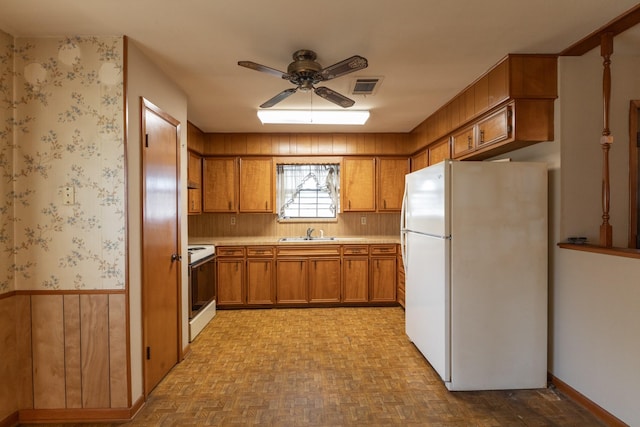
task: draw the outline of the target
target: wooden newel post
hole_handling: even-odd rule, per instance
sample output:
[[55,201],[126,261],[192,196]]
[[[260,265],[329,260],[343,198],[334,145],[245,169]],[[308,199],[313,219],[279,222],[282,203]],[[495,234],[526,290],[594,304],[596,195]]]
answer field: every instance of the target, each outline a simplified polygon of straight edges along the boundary
[[601,55],[603,59],[603,128],[601,139],[600,141],[603,155],[602,178],[602,223],[600,227],[600,246],[608,247],[612,247],[612,227],[609,223],[610,195],[609,162],[609,150],[614,138],[610,135],[609,122],[610,97],[611,93],[611,73],[610,66],[611,62],[610,57],[613,52],[613,33],[604,33],[601,38]]

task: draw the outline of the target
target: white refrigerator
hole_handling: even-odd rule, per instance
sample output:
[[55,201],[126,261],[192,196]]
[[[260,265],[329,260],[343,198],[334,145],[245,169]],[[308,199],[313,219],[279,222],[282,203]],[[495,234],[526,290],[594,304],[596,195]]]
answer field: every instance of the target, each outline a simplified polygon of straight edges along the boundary
[[540,163],[518,162],[480,162],[448,160],[406,175],[401,225],[402,254],[406,276],[406,334],[437,372],[449,390],[485,390],[539,388],[547,387],[547,254],[548,250],[547,199],[547,165]]

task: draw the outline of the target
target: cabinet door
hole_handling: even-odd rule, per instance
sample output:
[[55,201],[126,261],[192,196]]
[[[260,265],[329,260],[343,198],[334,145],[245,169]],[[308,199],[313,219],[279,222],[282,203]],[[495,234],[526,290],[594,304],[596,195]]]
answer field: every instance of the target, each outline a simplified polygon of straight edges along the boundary
[[277,304],[308,303],[307,288],[307,263],[306,259],[288,259],[286,260],[277,260],[276,285],[277,283],[276,297]]
[[366,257],[350,257],[343,260],[343,285],[342,302],[368,302],[369,268],[369,259]]
[[217,262],[217,305],[224,306],[235,306],[244,304],[243,288],[244,262],[244,258],[235,258],[227,259],[218,257]]
[[511,107],[505,107],[494,114],[481,121],[479,121],[477,125],[478,131],[478,147],[489,145],[509,139],[511,136],[511,128],[510,124],[511,114]]
[[474,127],[470,126],[452,135],[451,139],[451,143],[453,159],[472,151],[475,149]]
[[431,165],[438,163],[446,159],[451,158],[450,149],[449,139],[448,137],[428,147],[428,152],[429,157],[428,164]]
[[317,258],[309,260],[309,302],[314,303],[336,303],[340,302],[341,295],[340,288],[341,282],[340,259]]
[[188,171],[187,188],[201,188],[202,174],[202,160],[201,156],[189,150],[188,155]]
[[342,193],[343,197],[342,212],[367,211],[375,211],[375,158],[344,158],[341,174],[342,178]]
[[237,163],[235,158],[203,158],[203,212],[236,212],[237,208],[237,178],[236,165]]
[[425,150],[415,155],[411,158],[411,172],[424,168],[428,166],[428,150]]
[[188,177],[187,181],[188,195],[188,214],[198,214],[202,212],[202,157],[195,152],[189,151],[188,166]]
[[188,188],[188,215],[194,214],[198,214],[202,213],[202,191],[200,188],[194,189]]
[[397,211],[401,210],[404,191],[405,176],[409,171],[409,162],[407,158],[380,158],[378,161],[378,199],[377,203],[378,211],[382,212]]
[[371,277],[370,302],[396,302],[396,256],[392,257],[371,257]]
[[272,158],[240,158],[240,212],[254,212],[273,213],[274,188],[273,163]]
[[273,259],[247,259],[247,304],[271,305],[275,303],[274,292],[274,263]]

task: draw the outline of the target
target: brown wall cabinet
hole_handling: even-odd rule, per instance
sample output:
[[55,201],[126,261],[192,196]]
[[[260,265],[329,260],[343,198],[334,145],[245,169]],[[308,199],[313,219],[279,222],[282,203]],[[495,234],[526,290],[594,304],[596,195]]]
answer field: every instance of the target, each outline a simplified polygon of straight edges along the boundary
[[188,155],[188,177],[187,181],[188,195],[188,214],[198,214],[202,212],[202,159],[200,155],[194,152],[189,150]]
[[238,207],[237,198],[238,191],[237,176],[237,160],[234,158],[221,158],[205,157],[203,160],[203,212],[237,212]]
[[247,213],[272,213],[274,209],[275,191],[274,180],[273,159],[269,157],[261,158],[240,158],[239,179],[240,194],[239,199],[239,211]]
[[371,157],[361,158],[357,158],[345,157],[343,160],[341,174],[342,212],[375,211],[376,187],[375,158]]
[[418,139],[417,148],[441,144],[442,138],[451,136],[451,154],[453,158],[481,160],[539,142],[553,140],[553,102],[557,97],[557,57],[553,55],[536,55],[514,54],[508,56],[419,125],[414,132]]
[[382,212],[389,212],[400,211],[402,206],[402,200],[404,193],[405,175],[409,173],[409,160],[405,157],[400,158],[377,158],[377,186],[378,190],[377,195],[377,211]]

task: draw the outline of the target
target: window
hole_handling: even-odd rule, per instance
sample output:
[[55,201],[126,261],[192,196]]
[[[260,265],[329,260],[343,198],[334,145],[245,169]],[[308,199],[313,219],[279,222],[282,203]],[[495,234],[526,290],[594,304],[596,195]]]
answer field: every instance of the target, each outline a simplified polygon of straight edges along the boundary
[[339,210],[339,164],[277,164],[276,188],[277,204],[279,209],[278,216],[279,220],[298,219],[335,219]]

